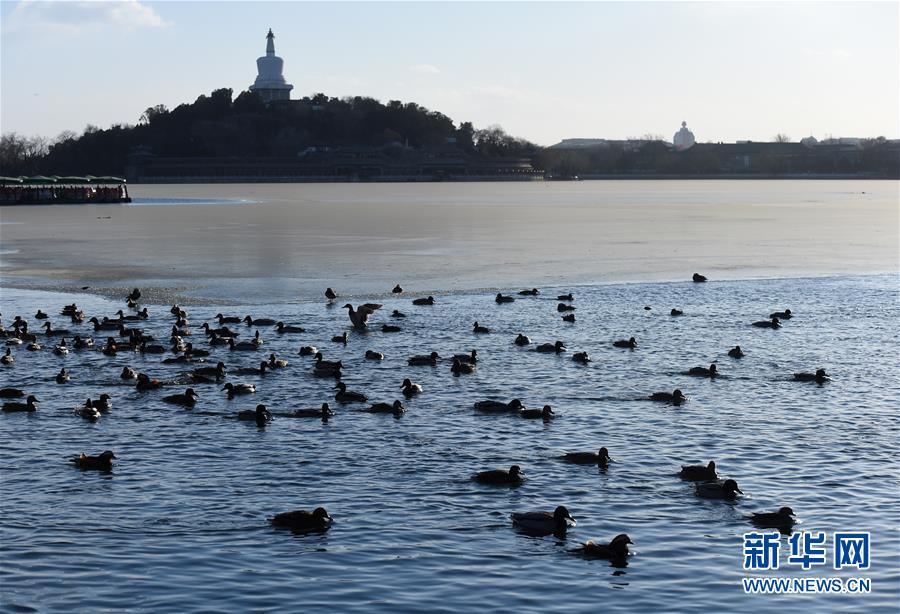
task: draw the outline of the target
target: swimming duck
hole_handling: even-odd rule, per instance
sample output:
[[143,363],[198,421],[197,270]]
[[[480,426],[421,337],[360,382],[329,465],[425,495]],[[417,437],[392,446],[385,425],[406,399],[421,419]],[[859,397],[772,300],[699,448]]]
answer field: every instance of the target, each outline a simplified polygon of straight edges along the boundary
[[69,315],[79,310],[76,303],[72,303],[74,304],[66,305],[62,308],[60,313],[63,315]]
[[138,305],[137,301],[127,296],[126,300],[126,304],[128,308],[132,309],[136,309]]
[[426,356],[424,355],[420,355],[414,356],[408,359],[408,364],[411,366],[435,366],[440,357],[437,352],[431,352],[431,354]]
[[627,340],[618,340],[613,343],[614,347],[624,348],[628,348],[632,349],[636,348],[636,341],[634,337],[631,337]]
[[435,300],[431,295],[426,298],[419,298],[412,301],[414,305],[434,305]]
[[582,465],[597,465],[603,467],[607,466],[612,460],[606,447],[601,447],[597,453],[591,452],[577,452],[564,454],[560,458],[570,463]]
[[477,334],[485,334],[490,333],[490,329],[486,327],[482,326],[476,321],[473,326],[473,332]]
[[266,361],[261,361],[258,367],[243,367],[232,370],[232,375],[250,375],[265,376],[269,368],[269,363]]
[[743,494],[739,488],[735,480],[731,479],[723,480],[703,482],[696,482],[695,489],[697,495],[703,498],[732,500],[736,498],[737,494]]
[[753,321],[752,326],[762,328],[769,328],[776,329],[781,327],[781,325],[778,317],[772,317],[771,320],[766,320],[754,322]]
[[399,294],[403,292],[403,290],[399,283],[392,289],[392,294]]
[[694,465],[682,466],[678,475],[681,479],[689,481],[714,481],[718,479],[715,462],[711,460],[707,465]]
[[166,352],[166,348],[164,346],[157,344],[149,344],[145,341],[142,341],[139,347],[139,351],[143,354],[161,354]]
[[745,356],[745,355],[740,346],[736,346],[728,351],[728,355],[733,358],[741,358]]
[[786,309],[781,312],[776,312],[769,315],[770,318],[787,319],[792,319],[792,312],[790,309]]
[[514,513],[510,515],[513,525],[529,531],[549,534],[554,533],[564,535],[570,525],[575,526],[576,522],[565,506],[559,506],[552,512],[536,512]]
[[477,364],[477,350],[472,349],[470,354],[458,354],[453,356],[452,358],[462,363]]
[[675,308],[672,308],[670,312],[670,316],[681,316],[683,315],[683,311]]
[[653,393],[649,398],[650,400],[655,401],[670,403],[675,405],[679,405],[687,400],[680,389],[675,389],[672,393],[660,392]]
[[348,309],[348,316],[355,329],[365,329],[367,326],[369,317],[377,310],[381,308],[382,304],[373,304],[369,303],[361,305],[355,310],[351,303],[346,303],[343,308]]
[[101,418],[101,414],[97,408],[93,407],[92,401],[89,397],[83,406],[76,408],[75,413],[84,419],[94,423]]
[[515,298],[511,296],[505,296],[501,294],[503,293],[498,293],[495,298],[495,302],[498,304],[507,303],[515,302]]
[[711,364],[709,368],[701,367],[694,367],[690,369],[686,374],[697,377],[701,377],[714,378],[718,376],[717,368],[716,364]]
[[326,298],[327,298],[329,302],[333,302],[337,297],[337,295],[333,289],[329,287],[326,290],[324,294]]
[[107,341],[102,351],[104,355],[113,357],[117,355],[118,347],[116,342],[114,338],[108,337]]
[[573,323],[576,321],[575,316],[575,314],[571,313],[568,314],[561,317],[562,320],[566,322]]
[[7,365],[13,364],[15,360],[11,353],[11,349],[7,348],[5,353],[0,359],[0,363]]
[[569,294],[558,295],[557,298],[558,301],[566,301],[571,302],[575,299],[572,293],[567,293]]
[[132,315],[125,315],[121,309],[116,312],[119,317],[118,319],[121,321],[137,321],[149,319],[149,315],[146,306],[144,309]]
[[344,331],[341,335],[337,336],[333,336],[331,339],[332,342],[339,343],[346,345],[348,342],[349,335],[347,331]]
[[218,379],[223,379],[226,375],[226,365],[221,361],[217,363],[215,367],[209,366],[196,368],[191,371],[192,375],[205,376],[212,376]]
[[514,399],[507,403],[493,400],[485,400],[474,403],[474,409],[478,411],[487,412],[517,412],[522,409],[524,409],[524,407],[519,399]]
[[228,398],[230,399],[238,395],[252,394],[256,392],[256,387],[254,384],[246,383],[242,383],[234,384],[229,382],[220,390],[227,391]]
[[43,326],[46,330],[46,336],[69,336],[70,332],[66,329],[53,329],[50,322],[48,321],[43,324]]
[[611,540],[609,544],[605,544],[597,543],[592,540],[586,541],[580,550],[581,554],[588,557],[599,558],[615,561],[623,561],[628,558],[629,552],[628,545],[633,543],[627,534],[619,534]]
[[112,451],[107,450],[95,456],[89,456],[82,452],[79,456],[73,457],[69,461],[80,469],[93,470],[101,470],[108,471],[112,469],[112,460],[117,458]]
[[93,324],[94,331],[100,331],[119,330],[120,325],[118,321],[114,321],[105,319],[103,322],[99,321],[97,317],[92,317],[89,322]]
[[705,282],[707,281],[707,277],[703,275],[696,273],[694,273],[692,277],[692,281],[696,283],[700,283]]
[[586,364],[591,361],[591,360],[587,352],[578,352],[572,355],[572,360],[582,364]]
[[531,342],[530,338],[520,333],[519,333],[516,338],[514,342],[517,346],[522,346],[530,344]]
[[474,373],[475,369],[475,365],[467,362],[461,362],[457,359],[453,359],[453,363],[451,367],[451,371],[453,375],[458,376],[465,374],[470,374]]
[[126,298],[131,301],[136,302],[141,298],[141,292],[139,288],[134,288],[132,291]]
[[535,288],[531,288],[533,289],[519,291],[518,295],[525,296],[535,296],[540,294],[539,290]]
[[365,358],[369,360],[384,360],[384,353],[378,352],[371,350],[367,350],[365,353]]
[[799,373],[794,373],[794,379],[798,381],[814,381],[821,384],[831,379],[824,369],[818,369],[814,374],[805,372]]
[[53,353],[59,356],[64,356],[69,354],[69,349],[65,338],[62,338],[60,342],[54,346]]
[[392,404],[384,403],[377,403],[362,411],[369,413],[391,413],[398,415],[406,411],[405,408],[399,400],[395,400]]
[[541,419],[545,421],[548,421],[556,417],[550,405],[546,405],[541,409],[522,409],[519,413],[522,418],[533,419]]
[[270,354],[268,362],[268,367],[271,369],[278,369],[287,367],[289,362],[285,359],[276,358],[275,354]]
[[73,345],[74,349],[78,350],[85,349],[89,349],[94,347],[94,341],[92,338],[88,337],[83,338],[79,335],[75,335],[73,339]]
[[41,402],[33,395],[29,395],[27,398],[25,403],[8,401],[10,402],[4,402],[2,406],[2,411],[11,413],[14,412],[33,412],[38,409],[34,405]]
[[0,389],[0,398],[20,398],[26,395],[23,390],[9,387]]
[[214,334],[219,337],[227,338],[231,337],[235,337],[239,336],[239,333],[231,330],[227,327],[222,327],[215,329],[211,328],[208,323],[204,322],[202,326],[207,336]]
[[23,339],[19,337],[12,337],[7,339],[6,344],[8,346],[17,346],[22,344],[23,343]]
[[220,326],[223,326],[224,324],[231,323],[235,324],[240,323],[244,320],[238,316],[225,316],[221,313],[218,313],[215,317],[218,321]]
[[255,421],[258,427],[265,427],[268,422],[272,420],[272,415],[263,404],[257,405],[255,410],[246,410],[242,411],[237,414],[237,419],[241,421]]
[[211,353],[207,350],[195,348],[191,342],[186,342],[184,349],[184,354],[191,358],[195,358],[208,357]]
[[301,327],[292,325],[286,325],[280,321],[275,324],[276,332],[283,334],[286,333],[301,333],[305,332],[305,329]]
[[341,403],[355,403],[357,402],[362,403],[367,401],[368,397],[364,394],[354,391],[348,391],[346,385],[342,382],[338,382],[334,389],[339,390],[335,395],[335,400]]
[[383,324],[381,329],[383,333],[388,333],[401,332],[401,327],[394,325]]
[[298,354],[302,356],[314,355],[318,353],[317,347],[311,346],[302,346],[299,351]]
[[187,388],[184,394],[176,394],[165,396],[162,400],[167,403],[192,408],[195,406],[199,397],[193,389],[194,388]]
[[410,398],[422,392],[422,387],[418,384],[413,384],[409,378],[403,380],[402,387],[402,392],[405,397]]
[[524,476],[519,465],[512,465],[509,470],[497,469],[479,472],[473,475],[472,479],[478,483],[498,485],[503,484],[520,484],[523,480]]
[[145,391],[158,389],[162,387],[162,383],[155,379],[152,379],[144,373],[139,373],[137,377],[136,388],[139,391]]
[[317,368],[342,368],[342,364],[341,361],[325,361],[320,351],[315,354],[316,364]]
[[120,375],[120,379],[127,380],[136,379],[137,374],[131,367],[125,366],[122,371]]
[[560,312],[564,312],[573,311],[577,308],[571,305],[567,305],[563,303],[559,303],[557,306],[557,311]]
[[63,384],[70,381],[70,375],[65,368],[61,368],[60,372],[56,375],[55,380],[57,384]]
[[269,318],[262,318],[254,319],[251,315],[247,315],[242,321],[249,327],[256,326],[273,326],[277,324],[276,320]]
[[762,528],[775,528],[788,533],[795,523],[796,524],[795,514],[792,508],[786,506],[780,508],[775,512],[753,513],[748,518],[753,525]]
[[76,324],[80,324],[84,323],[86,317],[84,311],[79,311],[69,315],[71,323]]
[[243,341],[235,344],[234,338],[228,338],[228,344],[230,351],[256,351],[259,349],[259,345],[252,341]]
[[566,349],[562,341],[557,340],[555,343],[545,343],[537,346],[534,351],[541,353],[562,353],[566,351]]
[[343,366],[341,361],[334,362],[322,361],[317,361],[313,369],[313,374],[317,377],[331,377],[340,378],[342,375],[342,370]]
[[40,309],[38,309],[37,312],[34,317],[37,319],[48,319],[49,317],[47,314]]
[[407,316],[403,313],[396,309],[392,311],[391,317],[396,318],[406,318]]
[[302,532],[325,531],[332,525],[333,519],[323,507],[319,507],[311,512],[304,510],[291,511],[278,514],[269,520],[271,523],[276,526],[290,529],[295,532]]
[[323,403],[320,409],[311,408],[307,409],[298,409],[291,413],[286,415],[287,417],[304,418],[320,418],[323,422],[327,422],[330,416],[334,416],[334,412],[330,408],[328,403]]

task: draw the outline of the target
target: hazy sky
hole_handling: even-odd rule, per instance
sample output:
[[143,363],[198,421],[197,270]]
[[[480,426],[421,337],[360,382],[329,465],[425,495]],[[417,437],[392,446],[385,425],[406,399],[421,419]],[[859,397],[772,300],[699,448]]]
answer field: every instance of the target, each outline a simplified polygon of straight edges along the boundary
[[792,136],[900,136],[899,3],[804,3],[508,2],[141,2],[1,1],[0,130],[53,136],[64,130],[82,131],[86,124],[136,123],[145,108],[161,102],[171,108],[221,87],[245,90],[256,77],[255,59],[264,53],[266,31],[272,26],[294,99],[320,91],[331,96],[366,95],[382,100],[413,101],[480,128],[499,123],[510,133],[547,145],[569,137],[625,138],[654,132],[669,139],[684,119],[700,141],[768,140],[778,132]]

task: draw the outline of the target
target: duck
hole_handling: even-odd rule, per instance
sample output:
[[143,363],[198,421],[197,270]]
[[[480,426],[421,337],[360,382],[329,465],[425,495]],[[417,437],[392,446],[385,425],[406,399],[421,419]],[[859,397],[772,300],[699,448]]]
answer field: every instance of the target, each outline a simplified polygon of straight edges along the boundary
[[562,341],[557,340],[555,343],[545,343],[537,346],[534,351],[541,353],[562,353],[566,351],[564,344]]
[[227,338],[231,337],[235,337],[239,336],[239,333],[231,330],[227,327],[222,327],[215,329],[211,328],[208,323],[204,322],[202,326],[207,336],[210,336],[214,334],[219,337]]
[[221,313],[217,313],[215,317],[218,321],[220,326],[230,323],[235,324],[241,323],[243,320],[240,316],[225,316]]
[[34,406],[41,402],[33,395],[29,395],[27,398],[25,403],[9,401],[3,403],[2,408],[0,408],[4,412],[10,413],[17,412],[33,412],[38,409]]
[[410,398],[422,392],[422,388],[419,384],[413,383],[407,378],[403,380],[402,387],[402,392],[406,398]]
[[94,423],[101,418],[101,413],[93,405],[92,401],[89,397],[83,406],[76,408],[75,413],[84,419]]
[[13,357],[9,348],[7,348],[5,353],[0,359],[0,364],[9,365],[15,363],[15,358]]
[[70,381],[70,374],[65,368],[61,368],[60,372],[56,375],[55,380],[57,384],[63,384]]
[[287,367],[289,363],[286,359],[278,359],[274,353],[269,355],[268,365],[269,369],[279,369]]
[[235,344],[234,338],[228,338],[228,344],[230,351],[256,351],[259,349],[259,345],[252,341],[243,341]]
[[53,353],[58,356],[64,356],[69,354],[69,348],[64,337],[58,344],[54,346]]
[[166,352],[166,348],[164,346],[157,344],[149,344],[145,341],[142,341],[139,347],[140,353],[145,354],[162,354]]
[[682,316],[684,312],[681,310],[674,308],[672,308],[670,312],[670,316]]
[[469,354],[458,354],[453,356],[452,358],[462,363],[477,364],[478,361],[477,356],[477,350],[473,348]]
[[332,288],[328,287],[326,290],[324,294],[326,298],[327,298],[329,302],[333,302],[337,297],[338,296]]
[[476,411],[489,412],[517,412],[525,408],[519,399],[513,399],[508,403],[492,400],[485,400],[474,403],[474,408]]
[[576,307],[562,303],[558,303],[557,307],[557,311],[560,312],[567,312],[576,310]]
[[272,420],[272,416],[264,404],[257,405],[255,410],[243,410],[237,414],[236,418],[241,421],[254,421],[258,427],[265,427],[267,423]]
[[199,358],[211,356],[211,352],[207,350],[195,348],[191,342],[187,342],[184,347],[184,354],[192,358]]
[[265,376],[269,368],[269,363],[266,361],[261,361],[258,367],[243,367],[232,370],[232,375],[250,375]]
[[104,355],[112,357],[116,356],[118,351],[118,347],[116,342],[114,338],[109,337],[103,349],[101,350]]
[[234,384],[229,382],[220,390],[226,391],[229,399],[233,398],[234,396],[241,395],[252,394],[256,392],[256,387],[254,384],[246,383],[242,383]]
[[49,318],[48,314],[47,314],[40,309],[38,309],[37,312],[34,317],[37,319],[47,319]]
[[124,380],[131,380],[137,378],[137,374],[130,366],[124,366],[121,373],[120,378]]
[[7,339],[6,344],[8,346],[17,346],[22,344],[23,343],[23,339],[19,337],[12,337]]
[[778,317],[773,317],[769,320],[765,320],[754,322],[753,321],[752,326],[760,328],[769,328],[776,329],[781,327],[781,325]]
[[436,364],[440,358],[439,354],[432,351],[430,355],[418,355],[408,358],[408,365],[413,366],[436,366]]
[[305,329],[299,326],[289,325],[285,325],[284,322],[278,321],[275,325],[276,332],[281,334],[290,333],[301,333],[305,332]]
[[97,317],[93,317],[88,320],[88,322],[92,323],[95,331],[107,331],[114,330],[118,331],[120,326],[120,322],[106,319],[103,322],[99,321]]
[[537,288],[533,288],[529,290],[522,290],[518,292],[519,295],[524,296],[536,296],[540,294],[539,290]]
[[574,526],[577,524],[575,519],[571,516],[568,510],[565,506],[559,506],[552,512],[543,511],[535,512],[514,513],[510,515],[513,525],[529,531],[544,533],[551,534],[549,533],[565,534],[569,526]]
[[249,327],[258,326],[274,326],[278,323],[276,320],[269,318],[260,318],[254,319],[251,315],[247,315],[242,321]]
[[509,470],[499,469],[489,470],[476,473],[472,476],[473,480],[479,483],[496,485],[505,484],[520,484],[526,476],[522,473],[519,465],[512,465]]
[[574,301],[574,297],[572,293],[570,293],[566,294],[558,295],[557,298],[558,301],[565,301],[570,302]]
[[830,380],[830,377],[824,369],[819,369],[814,373],[810,373],[802,372],[793,374],[794,380],[799,381],[814,381],[820,384]]
[[270,519],[271,524],[275,526],[289,529],[296,532],[302,532],[325,531],[333,524],[333,519],[323,507],[318,507],[311,512],[304,510],[298,510],[289,512],[279,513]]
[[341,343],[345,345],[348,343],[349,335],[348,331],[344,331],[341,335],[332,337],[330,341],[337,343]]
[[702,498],[734,500],[738,494],[743,494],[739,488],[735,480],[732,479],[702,482],[695,483],[695,493]]
[[226,367],[225,363],[220,361],[214,366],[199,367],[191,371],[192,375],[203,376],[212,376],[218,379],[223,379],[226,375]]
[[323,360],[321,363],[317,362],[313,369],[313,374],[317,377],[330,377],[341,378],[343,365],[340,360],[335,363],[327,363]]
[[0,398],[20,398],[25,396],[25,392],[20,389],[9,387],[4,388],[0,389]]
[[191,408],[195,406],[199,397],[193,389],[194,388],[187,388],[183,394],[176,394],[165,396],[162,400],[167,403]]
[[141,297],[141,292],[139,288],[134,288],[130,294],[125,298],[133,302],[137,302]]
[[695,283],[702,283],[707,281],[707,277],[698,273],[694,273],[692,276],[692,281]]
[[649,399],[653,401],[664,402],[679,405],[687,400],[680,389],[675,389],[672,393],[662,392],[657,392],[650,395]]
[[605,559],[613,561],[623,561],[628,558],[629,552],[628,545],[634,543],[627,534],[620,534],[615,537],[607,544],[598,543],[591,540],[586,541],[580,549],[581,554],[588,557]]
[[519,414],[522,418],[533,419],[541,419],[544,421],[548,421],[554,418],[555,415],[550,405],[544,405],[542,409],[521,409]]
[[569,314],[562,316],[561,320],[569,323],[573,323],[576,321],[575,314],[571,313],[569,313]]
[[431,295],[426,298],[418,298],[413,300],[412,303],[415,305],[434,305],[435,300]]
[[86,455],[83,451],[79,456],[73,457],[69,460],[78,468],[88,470],[103,470],[108,471],[112,469],[112,460],[118,459],[111,450],[107,450],[95,456]]
[[503,293],[498,293],[495,298],[495,302],[498,304],[511,303],[515,301],[515,298],[511,296],[505,296],[501,294]]
[[371,350],[367,350],[364,355],[365,359],[370,360],[382,360],[385,358],[383,353]]
[[97,400],[92,402],[92,406],[101,412],[105,412],[111,410],[111,398],[109,394],[103,392]]
[[686,374],[692,376],[699,377],[714,378],[718,376],[717,368],[716,364],[710,364],[709,368],[701,367],[694,367],[688,370]]
[[783,531],[789,531],[797,521],[794,512],[791,507],[784,506],[780,508],[775,512],[752,513],[748,518],[753,525],[762,528],[772,528],[779,529]]
[[738,359],[744,357],[745,355],[740,346],[738,345],[728,351],[728,354],[730,357]]
[[342,368],[342,364],[341,361],[325,361],[320,351],[315,354],[316,366],[318,368]]
[[588,352],[578,352],[573,354],[572,359],[574,361],[582,364],[586,364],[591,361]]
[[318,353],[317,347],[312,346],[304,346],[300,348],[298,355],[305,356],[314,355]]
[[149,318],[149,316],[146,306],[144,309],[132,315],[125,315],[123,310],[119,310],[114,314],[120,316],[117,318],[121,321],[134,321],[145,320]]
[[348,316],[354,328],[361,330],[367,328],[369,317],[376,311],[382,307],[382,305],[370,303],[360,305],[358,309],[354,309],[353,304],[347,303],[342,307],[348,309]]
[[402,331],[401,327],[394,325],[383,324],[381,330],[385,333],[393,333]]
[[80,324],[84,323],[86,317],[84,311],[79,311],[69,315],[71,323],[76,324]]
[[346,385],[342,382],[338,382],[334,389],[339,390],[335,395],[335,400],[341,403],[357,403],[355,402],[363,403],[367,401],[368,397],[364,394],[354,391],[348,391]]
[[524,346],[531,343],[531,339],[523,334],[519,333],[514,341],[515,345],[520,346]]
[[403,290],[400,284],[396,284],[392,291],[393,294],[399,294],[403,293]]
[[473,332],[477,334],[485,334],[490,333],[490,329],[486,327],[480,325],[476,320],[473,325]]
[[467,362],[461,362],[457,359],[453,358],[453,363],[451,367],[451,373],[456,376],[459,376],[463,374],[470,374],[474,373],[475,369],[475,365]]
[[70,314],[78,311],[77,303],[74,303],[69,305],[65,305],[61,310],[61,315],[70,315]]
[[139,391],[144,391],[153,390],[161,388],[163,384],[158,380],[149,378],[149,376],[143,373],[139,373],[137,377],[136,388]]
[[560,458],[567,462],[582,465],[597,465],[603,467],[607,466],[612,460],[606,447],[601,447],[597,453],[591,452],[576,452],[563,454]]
[[711,460],[707,465],[694,465],[682,466],[678,475],[682,480],[691,481],[714,481],[718,479],[715,462]]
[[391,317],[396,318],[406,318],[407,316],[403,313],[396,309],[392,311],[391,316]]
[[625,348],[633,349],[637,347],[636,341],[634,337],[631,337],[627,340],[618,340],[613,343],[614,347]]
[[85,337],[83,338],[79,335],[75,335],[73,339],[73,345],[74,349],[78,350],[85,349],[89,349],[94,347],[94,340],[90,337]]
[[398,415],[406,411],[405,408],[399,400],[395,400],[392,404],[384,403],[375,403],[363,411],[370,413],[391,413]]
[[793,315],[791,309],[785,309],[784,311],[778,312],[773,313],[769,315],[769,318],[787,319],[791,319]]
[[323,422],[327,422],[330,416],[334,416],[334,413],[330,408],[328,403],[323,403],[320,409],[313,408],[303,409],[298,409],[288,414],[280,414],[286,417],[303,418],[320,418]]

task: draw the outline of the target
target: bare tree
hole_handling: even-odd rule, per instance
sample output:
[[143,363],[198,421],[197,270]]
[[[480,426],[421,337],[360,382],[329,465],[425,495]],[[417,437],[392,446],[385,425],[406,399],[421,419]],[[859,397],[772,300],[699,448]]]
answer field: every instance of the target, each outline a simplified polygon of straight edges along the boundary
[[777,143],[791,143],[791,137],[783,133],[779,133],[773,137],[773,141]]

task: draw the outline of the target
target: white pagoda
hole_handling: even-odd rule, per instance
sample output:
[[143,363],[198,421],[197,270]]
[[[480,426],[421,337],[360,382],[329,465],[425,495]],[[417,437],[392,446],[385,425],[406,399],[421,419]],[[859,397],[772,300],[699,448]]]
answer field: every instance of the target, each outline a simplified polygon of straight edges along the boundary
[[275,55],[274,40],[274,35],[271,28],[267,34],[266,55],[258,58],[257,63],[258,74],[254,83],[248,89],[257,94],[267,104],[273,101],[290,99],[290,92],[293,88],[293,85],[286,83],[283,74],[283,59]]

